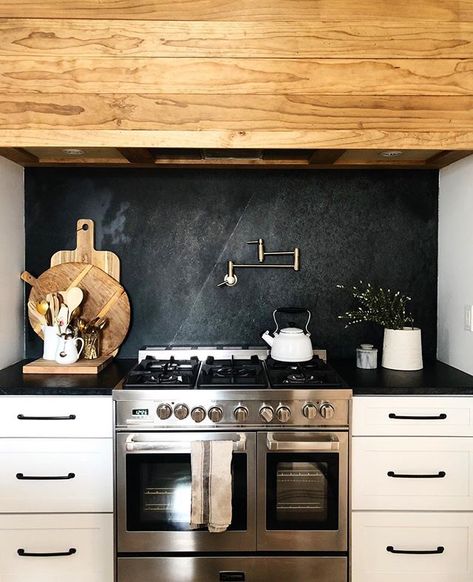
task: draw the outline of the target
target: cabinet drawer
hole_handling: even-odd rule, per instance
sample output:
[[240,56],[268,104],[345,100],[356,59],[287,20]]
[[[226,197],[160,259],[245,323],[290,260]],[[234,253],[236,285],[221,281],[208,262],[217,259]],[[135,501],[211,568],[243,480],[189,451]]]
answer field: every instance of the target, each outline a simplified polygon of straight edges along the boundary
[[372,509],[387,510],[465,510],[473,511],[473,438],[463,438],[381,437],[354,437],[352,441],[352,506],[354,510]]
[[3,396],[1,400],[0,415],[0,437],[112,437],[113,433],[112,399],[108,397],[60,397],[39,396],[35,397],[13,397]]
[[[354,512],[352,522],[352,582],[471,582],[473,578],[473,513],[402,513]],[[443,553],[417,554],[392,553],[386,548],[396,551],[442,552]]]
[[0,513],[81,512],[111,512],[113,505],[113,456],[111,439],[5,439],[0,439]]
[[381,435],[404,436],[473,436],[473,399],[461,397],[358,397],[353,399],[353,425],[352,434],[358,436],[376,436]]
[[[113,582],[113,519],[110,515],[22,515],[0,516],[0,582],[23,582],[27,581],[42,582]],[[19,549],[28,554],[53,553],[62,553],[71,555],[43,556],[19,556]]]

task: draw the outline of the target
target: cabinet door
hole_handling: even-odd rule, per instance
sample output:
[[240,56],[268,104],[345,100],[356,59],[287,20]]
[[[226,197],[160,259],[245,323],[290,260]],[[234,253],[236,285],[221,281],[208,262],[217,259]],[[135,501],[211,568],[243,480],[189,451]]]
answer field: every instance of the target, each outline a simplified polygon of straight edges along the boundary
[[353,412],[352,435],[358,436],[473,436],[473,399],[468,397],[406,397],[357,397],[353,399]]
[[352,506],[354,510],[448,510],[473,511],[473,438],[467,438],[375,437],[353,437],[352,442]]
[[14,397],[2,396],[0,411],[0,437],[113,437],[113,405],[111,397],[61,396]]
[[364,512],[353,512],[352,517],[352,582],[471,582],[473,578],[473,514],[469,513]]
[[0,582],[113,582],[113,518],[111,514],[93,515],[0,515]]
[[0,439],[0,513],[101,512],[113,512],[113,462],[112,439]]

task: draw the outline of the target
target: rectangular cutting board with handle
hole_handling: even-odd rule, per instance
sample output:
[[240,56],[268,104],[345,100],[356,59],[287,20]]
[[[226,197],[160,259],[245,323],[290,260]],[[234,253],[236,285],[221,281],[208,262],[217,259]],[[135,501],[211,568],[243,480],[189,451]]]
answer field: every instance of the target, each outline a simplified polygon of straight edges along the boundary
[[97,251],[94,247],[94,221],[90,219],[79,219],[77,222],[77,246],[75,250],[65,250],[57,251],[51,258],[51,267],[65,263],[77,263],[90,264],[98,267],[118,281],[120,280],[120,259],[116,254],[110,251]]

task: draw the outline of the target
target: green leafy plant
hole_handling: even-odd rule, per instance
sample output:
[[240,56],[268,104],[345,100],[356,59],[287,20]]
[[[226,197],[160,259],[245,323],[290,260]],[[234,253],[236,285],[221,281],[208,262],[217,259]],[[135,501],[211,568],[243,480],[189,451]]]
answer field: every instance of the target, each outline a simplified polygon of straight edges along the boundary
[[[411,298],[403,294],[399,291],[394,292],[389,289],[378,288],[374,287],[369,283],[365,284],[361,280],[359,284],[348,289],[356,301],[358,306],[342,315],[337,316],[340,319],[348,320],[345,327],[355,324],[366,322],[370,322],[378,324],[388,329],[402,329],[405,327],[413,326],[413,317],[407,313],[406,307]],[[344,285],[336,285],[341,289],[347,289]]]

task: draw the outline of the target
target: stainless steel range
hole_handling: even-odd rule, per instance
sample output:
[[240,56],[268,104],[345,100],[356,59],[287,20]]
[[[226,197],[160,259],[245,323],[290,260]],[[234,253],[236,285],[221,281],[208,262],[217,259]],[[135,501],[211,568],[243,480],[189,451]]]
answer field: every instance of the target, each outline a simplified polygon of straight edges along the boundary
[[[148,348],[139,351],[139,363],[130,373],[122,389],[115,390],[116,412],[116,456],[117,574],[119,582],[218,582],[222,581],[277,582],[290,578],[296,582],[316,579],[320,582],[345,582],[347,578],[347,523],[349,391],[335,372],[316,354],[311,361],[298,364],[286,364],[269,359],[265,348]],[[233,440],[232,481],[232,522],[224,534],[190,528],[191,470],[191,444],[196,441]]]

